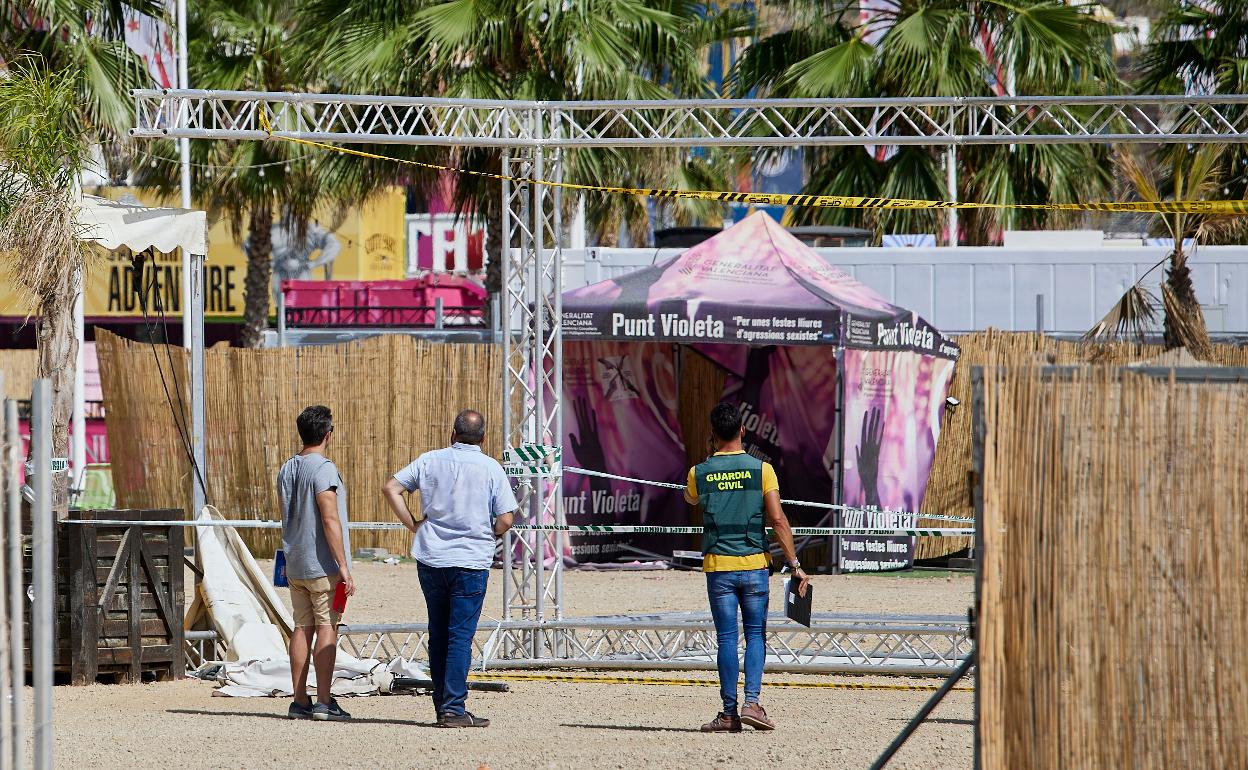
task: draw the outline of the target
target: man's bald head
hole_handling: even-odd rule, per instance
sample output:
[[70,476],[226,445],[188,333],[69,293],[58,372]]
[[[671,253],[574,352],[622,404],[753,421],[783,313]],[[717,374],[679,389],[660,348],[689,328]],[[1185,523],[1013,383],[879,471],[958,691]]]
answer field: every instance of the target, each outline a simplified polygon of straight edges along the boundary
[[479,445],[483,442],[485,433],[485,419],[478,411],[467,409],[462,411],[456,416],[453,427],[456,442],[474,445]]

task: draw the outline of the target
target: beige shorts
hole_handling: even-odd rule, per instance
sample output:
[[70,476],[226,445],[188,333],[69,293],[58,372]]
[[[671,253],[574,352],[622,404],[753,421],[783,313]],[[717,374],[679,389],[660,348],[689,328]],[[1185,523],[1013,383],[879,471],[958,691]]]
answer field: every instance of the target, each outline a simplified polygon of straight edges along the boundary
[[318,578],[302,580],[292,578],[288,581],[292,600],[294,623],[296,627],[336,626],[340,619],[340,615],[331,611],[332,599],[336,583],[327,576]]

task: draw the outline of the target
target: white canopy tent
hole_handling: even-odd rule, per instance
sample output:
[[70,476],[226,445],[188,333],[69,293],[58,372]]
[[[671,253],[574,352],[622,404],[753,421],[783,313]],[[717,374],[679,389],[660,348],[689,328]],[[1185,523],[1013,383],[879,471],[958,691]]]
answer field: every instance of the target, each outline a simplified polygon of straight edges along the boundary
[[[83,194],[77,218],[83,229],[83,238],[111,250],[124,247],[134,252],[152,249],[167,253],[180,249],[183,256],[182,286],[183,340],[190,353],[191,440],[193,456],[202,473],[204,468],[203,319],[202,267],[207,248],[207,219],[204,211],[175,208],[144,207]],[[71,446],[72,488],[79,489],[83,481],[86,464],[85,444],[83,343],[85,338],[82,279],[79,275],[77,298],[75,305],[75,335],[78,343],[71,428]],[[193,510],[199,511],[204,503],[203,492],[197,484],[194,488]]]
[[207,234],[206,212],[176,208],[152,208],[115,201],[91,195],[82,195],[78,219],[84,230],[84,237],[111,250],[126,247],[136,252],[151,248],[168,254],[181,247],[185,253],[206,254]]

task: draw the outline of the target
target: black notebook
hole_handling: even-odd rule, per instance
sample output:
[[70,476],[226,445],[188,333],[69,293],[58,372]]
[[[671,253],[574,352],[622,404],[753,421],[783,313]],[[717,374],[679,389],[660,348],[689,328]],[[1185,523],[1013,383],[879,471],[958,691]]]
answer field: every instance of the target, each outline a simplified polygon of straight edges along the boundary
[[800,582],[790,577],[786,582],[784,591],[786,616],[790,619],[805,626],[810,627],[812,610],[813,586],[808,585],[805,596],[801,597],[796,593]]

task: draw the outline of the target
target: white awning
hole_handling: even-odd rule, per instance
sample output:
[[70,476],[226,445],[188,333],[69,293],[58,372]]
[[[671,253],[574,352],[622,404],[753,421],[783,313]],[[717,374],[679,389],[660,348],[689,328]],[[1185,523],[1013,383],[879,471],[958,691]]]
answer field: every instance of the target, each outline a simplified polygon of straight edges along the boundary
[[83,194],[78,219],[84,230],[84,238],[95,242],[110,250],[125,246],[135,253],[151,248],[164,253],[172,252],[179,248],[190,254],[206,255],[207,224],[205,211],[174,208],[151,208],[118,202],[95,196]]

